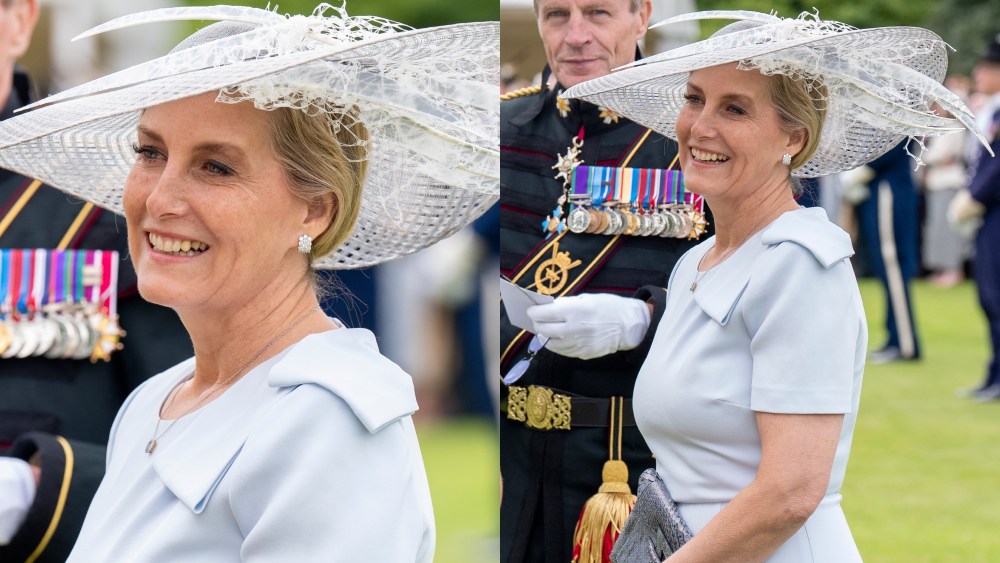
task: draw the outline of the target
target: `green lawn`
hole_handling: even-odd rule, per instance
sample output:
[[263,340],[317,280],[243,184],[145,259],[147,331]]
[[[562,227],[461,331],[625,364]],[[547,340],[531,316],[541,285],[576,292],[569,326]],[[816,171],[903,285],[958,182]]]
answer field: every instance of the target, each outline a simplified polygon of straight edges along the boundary
[[[1000,562],[1000,402],[985,404],[955,397],[956,389],[980,383],[989,353],[985,322],[976,300],[975,288],[969,282],[945,291],[918,281],[914,287],[915,315],[922,344],[923,360],[867,367],[851,458],[843,491],[845,511],[864,559],[870,562]],[[861,281],[870,330],[870,348],[882,345],[884,337],[884,294],[876,281]]]
[[[974,287],[968,283],[944,291],[918,281],[913,289],[924,358],[919,362],[867,367],[853,450],[843,492],[845,510],[865,562],[1000,563],[1000,402],[982,404],[955,396],[956,389],[979,384],[989,352],[984,319],[978,307]],[[478,563],[498,560],[498,445],[492,420],[458,419],[419,428],[419,432],[434,502],[438,533],[436,563]],[[874,281],[862,280],[862,292],[869,318],[871,348],[883,344],[884,301],[881,287]]]
[[499,449],[495,423],[489,418],[467,418],[435,423],[417,428],[432,495],[437,529],[437,542],[435,563],[495,563],[499,557]]

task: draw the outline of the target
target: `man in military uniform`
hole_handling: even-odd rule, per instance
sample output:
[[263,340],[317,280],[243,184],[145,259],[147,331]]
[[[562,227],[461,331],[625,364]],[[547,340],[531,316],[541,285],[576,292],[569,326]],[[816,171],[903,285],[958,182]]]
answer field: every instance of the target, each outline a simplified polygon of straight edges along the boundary
[[[959,215],[982,215],[982,223],[976,235],[973,267],[981,305],[987,318],[992,350],[992,356],[984,381],[972,394],[981,401],[1000,401],[1000,252],[996,251],[1000,243],[1000,157],[992,157],[983,147],[973,167],[968,192],[971,197],[965,200],[964,209],[956,209]],[[989,97],[979,116],[978,124],[986,136],[994,153],[1000,155],[1000,32],[993,38],[974,70],[973,75],[976,90]]]
[[858,220],[868,259],[874,273],[882,283],[885,292],[886,312],[885,320],[886,340],[883,346],[869,353],[868,362],[874,364],[882,364],[890,362],[919,360],[921,353],[918,327],[914,317],[911,290],[912,281],[920,272],[919,237],[920,233],[919,212],[919,193],[912,174],[913,162],[907,151],[914,150],[916,146],[906,147],[909,140],[905,140],[865,166],[870,176],[866,186],[868,197],[857,205]]
[[[28,474],[33,499],[19,526],[10,520],[10,513],[0,514],[0,561],[16,563],[24,561],[65,561],[104,470],[106,441],[117,410],[130,391],[146,379],[192,355],[190,341],[173,311],[148,303],[137,295],[135,273],[128,258],[124,221],[113,214],[76,199],[35,180],[0,169],[0,248],[117,250],[120,256],[117,303],[119,323],[126,332],[122,349],[111,354],[108,362],[34,357],[0,359],[0,478]],[[33,90],[28,75],[13,64],[26,51],[38,13],[37,0],[0,0],[0,104],[3,120],[11,117],[16,109],[30,103]],[[0,497],[4,496],[10,484],[0,482]],[[22,461],[32,461],[33,472],[27,473]],[[3,509],[14,499],[0,499]]]
[[[622,457],[628,466],[630,487],[634,494],[639,473],[655,463],[631,416],[631,399],[635,378],[651,340],[664,305],[666,284],[675,261],[696,241],[635,234],[608,227],[597,233],[573,232],[564,222],[568,216],[563,182],[577,147],[576,161],[595,166],[666,170],[675,162],[676,143],[590,103],[558,99],[560,91],[585,80],[598,77],[638,58],[637,42],[645,33],[651,11],[651,0],[535,0],[535,10],[548,61],[542,75],[542,86],[511,92],[501,98],[501,274],[523,287],[555,297],[578,295],[559,313],[616,326],[611,339],[580,339],[576,350],[557,350],[579,357],[602,357],[586,360],[556,354],[531,334],[512,325],[505,310],[501,318],[501,374],[506,374],[500,426],[502,492],[501,509],[501,561],[505,563],[528,561],[567,562],[572,558],[574,526],[585,502],[602,484],[602,467],[609,458],[609,423],[612,397],[622,397]],[[593,221],[603,221],[601,210],[594,210]]]

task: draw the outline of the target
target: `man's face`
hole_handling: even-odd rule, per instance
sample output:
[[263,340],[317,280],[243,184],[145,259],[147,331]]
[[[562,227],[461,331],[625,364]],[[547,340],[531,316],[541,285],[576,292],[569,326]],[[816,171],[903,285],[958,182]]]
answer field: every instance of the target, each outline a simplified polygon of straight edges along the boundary
[[631,11],[632,0],[539,0],[537,18],[540,35],[544,44],[548,63],[559,83],[566,87],[607,74],[613,69],[633,61],[637,42],[645,33],[651,10],[651,2],[644,0],[637,11]]
[[982,60],[974,67],[972,75],[974,82],[976,91],[989,96],[1000,93],[1000,62],[996,62],[987,60]]
[[38,12],[36,0],[0,0],[0,105],[5,104],[9,93],[11,75],[15,61],[24,54],[28,47],[33,29],[37,19]]

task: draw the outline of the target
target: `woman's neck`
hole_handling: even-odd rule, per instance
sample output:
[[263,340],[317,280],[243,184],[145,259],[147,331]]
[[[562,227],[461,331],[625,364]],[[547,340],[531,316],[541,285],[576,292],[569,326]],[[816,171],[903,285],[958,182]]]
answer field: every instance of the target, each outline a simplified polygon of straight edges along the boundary
[[[177,311],[191,337],[196,359],[195,372],[191,385],[196,390],[206,389],[215,385],[232,384],[253,367],[278,353],[289,345],[300,340],[306,335],[337,328],[336,323],[317,311],[313,314],[308,313],[319,308],[319,302],[307,280],[283,292],[265,292],[241,302],[209,310]],[[297,320],[297,325],[286,331]],[[254,365],[245,365],[249,360]]]
[[785,182],[771,189],[764,189],[752,192],[753,195],[721,200],[705,198],[712,213],[715,224],[715,248],[717,252],[725,252],[733,247],[737,247],[754,234],[785,212],[798,209],[799,206],[792,195],[790,186]]

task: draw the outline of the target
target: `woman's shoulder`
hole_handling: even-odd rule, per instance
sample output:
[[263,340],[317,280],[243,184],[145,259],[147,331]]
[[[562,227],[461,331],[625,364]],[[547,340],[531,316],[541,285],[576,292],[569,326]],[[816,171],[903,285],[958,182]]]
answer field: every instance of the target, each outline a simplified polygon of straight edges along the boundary
[[[792,257],[802,252],[796,252],[794,248],[802,248],[826,269],[852,256],[854,252],[849,235],[842,229],[830,221],[822,208],[803,208],[793,211],[784,213],[762,232],[761,244],[771,248],[784,246],[777,254]],[[794,246],[787,246],[782,243],[793,243]]]
[[305,337],[269,370],[268,385],[275,388],[302,387],[289,394],[291,400],[335,400],[344,403],[370,433],[377,432],[394,421],[411,415],[417,408],[412,378],[398,366],[379,352],[374,335],[368,330],[341,328]]

